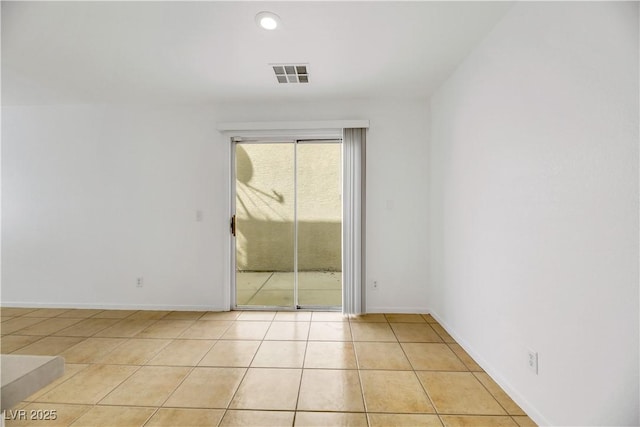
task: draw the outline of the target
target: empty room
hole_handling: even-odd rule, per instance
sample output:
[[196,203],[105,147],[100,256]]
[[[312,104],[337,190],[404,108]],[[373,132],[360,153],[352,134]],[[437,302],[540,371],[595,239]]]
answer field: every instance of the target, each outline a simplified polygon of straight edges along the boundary
[[443,427],[640,426],[640,283],[639,2],[339,1],[166,1],[1,1],[1,240],[0,333],[3,426],[438,426]]

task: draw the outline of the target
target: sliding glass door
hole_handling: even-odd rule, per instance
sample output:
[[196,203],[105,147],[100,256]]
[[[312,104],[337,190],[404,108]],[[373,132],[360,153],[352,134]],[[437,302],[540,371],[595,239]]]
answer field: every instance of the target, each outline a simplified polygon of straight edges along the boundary
[[301,309],[307,308],[340,309],[342,302],[342,250],[341,141],[297,141],[261,141],[239,142],[234,143],[235,165],[235,302],[237,308],[268,308]]
[[341,264],[342,260],[341,233],[342,215],[341,162],[341,143],[297,143],[297,267],[298,303],[302,306],[341,306],[342,290]]
[[235,143],[236,187],[236,305],[275,306],[288,307],[294,305],[295,229],[295,146],[291,143]]

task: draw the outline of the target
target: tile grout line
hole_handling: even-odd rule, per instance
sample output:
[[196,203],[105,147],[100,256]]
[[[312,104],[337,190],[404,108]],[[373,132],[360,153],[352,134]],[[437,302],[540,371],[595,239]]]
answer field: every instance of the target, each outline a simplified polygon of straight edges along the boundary
[[[353,340],[353,332],[352,335],[352,339],[351,344],[353,348],[354,352],[354,356],[356,360],[356,369],[358,374],[358,378],[360,386],[360,392],[363,404],[366,422],[368,427],[370,427],[370,420],[368,406],[366,399],[365,400],[364,386],[361,373],[360,365],[360,361],[357,355],[358,352],[354,341]],[[349,323],[351,324],[351,319],[349,319]]]
[[[215,341],[196,363],[190,368],[192,368],[179,383],[175,388],[169,395],[160,405],[161,408],[172,396],[175,392],[182,384],[186,379],[195,369],[195,368],[199,366],[202,361],[211,350],[216,345],[219,340],[217,338]],[[194,325],[190,325],[188,328],[181,332],[178,338],[175,338],[163,348],[163,349],[169,346],[170,344],[179,339],[180,335],[181,336]],[[155,356],[147,361],[147,363],[154,358],[161,352],[159,351]],[[220,334],[223,335],[230,326],[230,325]],[[152,365],[155,366],[165,366],[163,365]],[[200,317],[204,316],[204,314],[201,316]]]
[[156,414],[160,411],[161,407],[156,407],[155,409],[141,425],[140,427],[145,427]]
[[[441,338],[443,342],[447,347],[465,367],[467,371],[473,373],[473,372],[460,356],[454,351],[453,350],[450,345],[451,343],[447,342],[442,336],[436,329],[432,327],[432,328],[437,335]],[[446,330],[440,325],[446,333],[450,336]]]
[[[198,366],[211,349],[215,346],[215,342],[203,355],[191,368],[187,373],[171,392],[168,395],[158,406],[157,413],[163,406],[174,394]],[[163,349],[170,345],[175,339],[166,345]],[[151,419],[152,418],[148,418],[147,422]],[[154,358],[152,358],[147,361],[148,362]],[[150,366],[149,364],[144,366]],[[155,355],[157,356],[160,352]],[[157,365],[151,365],[154,366],[159,366]]]
[[442,425],[445,425],[439,415],[438,410],[436,406],[428,392],[426,388],[420,379],[411,360],[406,353],[405,349],[402,345],[398,336],[396,332],[392,327],[390,323],[389,326],[398,341],[400,347],[404,355],[412,369],[413,374],[416,380],[425,394],[430,404],[439,420]]
[[475,380],[479,383],[504,411],[507,416],[513,416],[509,412],[488,388],[483,382],[479,380],[478,376],[476,374],[479,372],[471,372],[472,375]]
[[51,390],[39,397],[42,397],[54,391],[84,370],[88,369],[92,366],[100,365],[103,366],[128,366],[137,367],[134,371],[122,380],[95,403],[80,403],[58,402],[50,402],[40,401],[36,403],[48,403],[69,404],[86,405],[90,406],[89,410],[97,406],[103,406],[98,404],[103,400],[117,388],[142,368],[142,365],[114,365],[95,363],[87,363],[88,367],[78,372],[71,377],[55,387]]
[[[264,337],[273,323],[273,319],[265,332],[263,337],[260,341],[260,344],[251,358],[251,360],[245,368],[244,367],[245,371],[237,386],[229,400],[229,401],[224,409],[224,413],[219,422],[218,425],[221,425],[223,421],[230,409],[230,406],[237,394],[237,393],[246,377],[257,354],[264,341]],[[234,322],[238,321],[237,318]]]
[[[431,405],[436,413],[437,415],[437,409],[431,397],[426,389],[426,388],[418,376],[414,365],[411,361],[406,352],[404,347],[399,341],[399,345],[405,357],[409,363],[411,367],[415,377],[418,382],[426,395]],[[395,330],[394,332],[392,328],[392,330],[395,335]],[[396,338],[398,338],[397,336],[396,334]]]
[[300,399],[301,387],[304,375],[306,358],[309,342],[309,338],[311,330],[311,322],[309,322],[309,327],[307,331],[307,336],[305,342],[305,348],[302,360],[300,379],[298,385],[298,389],[292,422],[292,426],[295,426],[295,424],[298,412],[299,401]]

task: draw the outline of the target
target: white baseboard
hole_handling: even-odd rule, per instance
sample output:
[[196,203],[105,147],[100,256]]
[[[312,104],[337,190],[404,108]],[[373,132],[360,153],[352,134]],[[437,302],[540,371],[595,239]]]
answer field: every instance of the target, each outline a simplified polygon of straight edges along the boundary
[[429,311],[431,315],[446,331],[478,364],[527,414],[538,426],[548,426],[552,425],[531,403],[506,380],[498,370],[484,359],[473,347],[452,328],[435,312]]
[[0,305],[3,307],[17,307],[40,308],[83,309],[123,310],[143,310],[198,311],[229,311],[229,308],[217,307],[205,305],[186,305],[142,304],[110,304],[88,303],[54,303],[1,301]]
[[386,313],[390,314],[392,313],[423,314],[427,314],[430,312],[426,308],[422,307],[366,307],[366,313]]

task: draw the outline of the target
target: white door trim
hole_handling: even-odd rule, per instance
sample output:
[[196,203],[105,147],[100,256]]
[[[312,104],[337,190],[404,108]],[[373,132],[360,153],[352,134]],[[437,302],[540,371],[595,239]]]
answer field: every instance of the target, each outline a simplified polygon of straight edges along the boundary
[[[230,179],[227,186],[227,210],[229,221],[235,211],[235,194],[233,186],[235,185],[235,153],[234,146],[236,141],[261,138],[306,139],[316,138],[321,139],[342,139],[344,128],[369,128],[369,120],[336,120],[330,121],[280,122],[225,122],[217,124],[217,128],[223,136],[227,146],[230,172],[228,175]],[[225,256],[226,264],[224,275],[225,281],[228,285],[224,286],[223,297],[223,306],[230,310],[236,306],[235,260],[235,239],[229,231],[228,236],[227,252]]]

